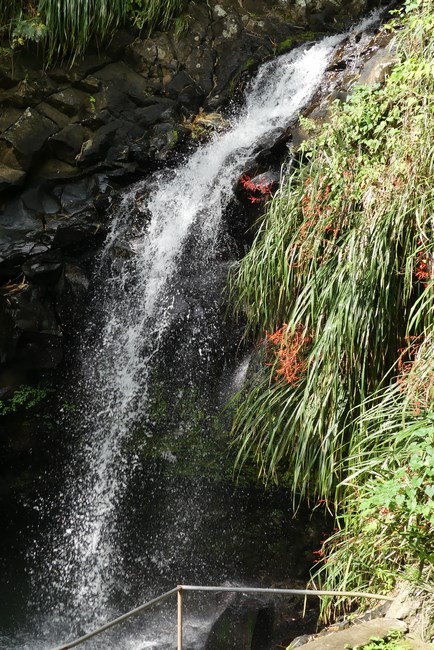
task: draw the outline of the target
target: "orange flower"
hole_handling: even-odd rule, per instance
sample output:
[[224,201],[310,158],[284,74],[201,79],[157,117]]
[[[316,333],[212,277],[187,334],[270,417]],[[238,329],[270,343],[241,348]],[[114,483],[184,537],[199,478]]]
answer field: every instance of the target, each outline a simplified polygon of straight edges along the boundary
[[278,365],[275,377],[276,380],[283,378],[290,384],[295,384],[306,374],[308,363],[306,356],[306,348],[312,343],[313,337],[311,334],[307,333],[305,328],[300,323],[292,332],[287,324],[285,324],[275,332],[271,334],[266,331],[266,340],[274,346],[274,353],[278,360]]

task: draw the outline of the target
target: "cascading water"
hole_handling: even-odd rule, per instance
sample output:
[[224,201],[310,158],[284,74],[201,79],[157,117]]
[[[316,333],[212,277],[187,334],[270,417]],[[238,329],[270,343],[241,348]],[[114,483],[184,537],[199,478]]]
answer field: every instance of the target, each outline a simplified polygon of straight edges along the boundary
[[[160,485],[160,474],[146,477],[144,490],[134,495],[148,501],[144,531],[130,521],[129,542],[122,541],[126,528],[119,515],[129,507],[127,485],[133,481],[141,453],[154,436],[155,381],[164,385],[168,373],[176,375],[172,389],[174,402],[188,404],[189,395],[194,395],[193,409],[216,389],[206,377],[209,365],[218,357],[220,318],[219,297],[228,265],[221,254],[222,217],[232,197],[233,188],[255,150],[272,132],[286,128],[317,90],[336,48],[348,35],[331,36],[312,46],[297,49],[263,66],[249,89],[244,106],[227,130],[194,152],[188,161],[174,170],[157,173],[125,194],[116,212],[101,261],[100,272],[106,274],[97,312],[100,330],[82,350],[82,372],[77,390],[80,394],[76,449],[65,479],[64,497],[58,508],[57,522],[41,572],[48,577],[33,586],[44,592],[45,612],[39,619],[39,631],[29,640],[5,641],[6,646],[32,649],[49,648],[116,615],[119,603],[128,603],[129,582],[144,569],[142,584],[133,594],[141,600],[176,584],[184,576],[231,578],[223,552],[213,567],[207,566],[207,555],[195,547],[211,508],[208,487],[190,488],[188,494]],[[138,649],[151,646],[137,635],[121,642],[104,640],[101,647]],[[172,419],[172,436],[180,441],[190,425],[184,413]],[[177,464],[177,457],[173,450],[158,450],[165,462]],[[248,366],[245,359],[230,379],[234,386]],[[131,553],[136,555],[127,568],[123,555]],[[365,20],[352,33],[359,34],[369,25]],[[150,512],[154,503],[159,512]]]

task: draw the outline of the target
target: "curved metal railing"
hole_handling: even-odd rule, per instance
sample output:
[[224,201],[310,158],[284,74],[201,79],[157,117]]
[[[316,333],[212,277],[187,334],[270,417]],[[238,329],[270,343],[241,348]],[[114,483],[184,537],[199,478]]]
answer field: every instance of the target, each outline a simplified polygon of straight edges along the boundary
[[177,649],[182,650],[183,596],[183,592],[191,591],[202,592],[229,592],[249,594],[266,594],[289,595],[312,596],[322,597],[323,596],[338,596],[360,598],[366,598],[387,601],[393,601],[393,597],[382,595],[362,592],[350,591],[315,590],[307,589],[285,589],[240,587],[206,586],[177,585],[177,587],[118,617],[91,632],[63,645],[59,646],[52,650],[69,650],[82,644],[100,634],[139,614],[152,606],[164,601],[173,595],[177,593],[178,603],[178,610]]

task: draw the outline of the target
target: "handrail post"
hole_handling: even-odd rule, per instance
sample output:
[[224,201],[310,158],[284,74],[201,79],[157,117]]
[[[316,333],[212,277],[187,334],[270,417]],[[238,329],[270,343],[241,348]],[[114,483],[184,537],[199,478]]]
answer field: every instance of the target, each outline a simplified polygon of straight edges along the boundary
[[182,586],[178,586],[178,595],[177,599],[178,607],[178,623],[177,646],[177,650],[182,650],[182,641],[183,633],[182,635],[183,619],[183,599]]

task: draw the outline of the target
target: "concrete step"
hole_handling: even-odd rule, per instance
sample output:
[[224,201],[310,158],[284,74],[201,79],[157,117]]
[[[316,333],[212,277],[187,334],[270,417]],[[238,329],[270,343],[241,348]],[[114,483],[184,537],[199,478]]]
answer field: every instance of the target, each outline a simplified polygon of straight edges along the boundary
[[[406,623],[400,620],[391,618],[379,618],[353,625],[346,629],[319,636],[315,639],[301,646],[302,650],[346,650],[351,647],[367,645],[373,637],[386,638],[391,631],[406,632],[408,628]],[[414,650],[433,650],[433,647],[428,644],[424,644],[429,648],[414,647]],[[403,645],[408,647],[407,642]]]
[[412,650],[434,650],[434,645],[423,641],[417,638],[412,635],[406,635],[404,638],[405,641]]

